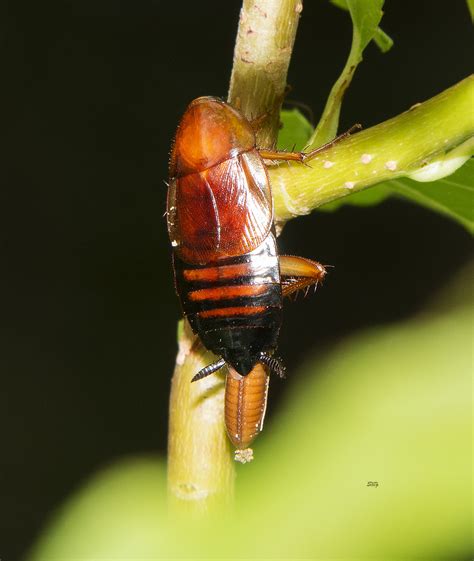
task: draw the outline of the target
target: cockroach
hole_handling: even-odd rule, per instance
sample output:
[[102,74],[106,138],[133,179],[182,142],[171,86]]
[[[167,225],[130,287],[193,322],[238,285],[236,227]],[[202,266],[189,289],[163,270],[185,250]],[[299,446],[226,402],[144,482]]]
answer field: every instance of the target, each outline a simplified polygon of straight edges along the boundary
[[176,290],[185,316],[205,347],[220,358],[200,371],[192,378],[193,383],[227,365],[229,369],[226,382],[225,403],[226,430],[231,441],[237,449],[236,460],[245,461],[252,458],[248,446],[261,430],[265,413],[268,387],[268,373],[283,377],[285,369],[280,360],[274,356],[282,319],[282,298],[300,289],[322,281],[326,270],[321,264],[301,257],[278,255],[274,226],[273,202],[265,160],[291,160],[304,162],[328,145],[309,152],[285,152],[257,148],[254,129],[251,122],[229,104],[215,97],[200,97],[191,102],[184,114],[176,132],[170,160],[167,211],[168,230],[173,250],[173,263]]

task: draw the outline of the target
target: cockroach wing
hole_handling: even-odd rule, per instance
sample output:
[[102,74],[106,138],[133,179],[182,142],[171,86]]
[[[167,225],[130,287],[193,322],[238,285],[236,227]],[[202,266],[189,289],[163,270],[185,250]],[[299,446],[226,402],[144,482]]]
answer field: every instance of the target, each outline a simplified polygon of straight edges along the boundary
[[168,227],[172,245],[180,258],[187,263],[196,264],[204,264],[247,253],[260,245],[269,233],[273,223],[273,207],[269,182],[264,164],[258,153],[254,150],[237,155],[198,173],[190,174],[177,178],[170,183],[168,195]]

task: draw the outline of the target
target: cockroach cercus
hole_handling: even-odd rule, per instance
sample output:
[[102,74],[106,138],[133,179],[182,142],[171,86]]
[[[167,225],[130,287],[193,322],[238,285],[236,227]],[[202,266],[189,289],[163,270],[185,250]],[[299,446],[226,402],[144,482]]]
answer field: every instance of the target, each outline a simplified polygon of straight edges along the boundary
[[250,460],[253,452],[248,447],[261,430],[266,407],[269,373],[284,377],[284,366],[274,355],[282,319],[282,298],[294,292],[317,283],[324,278],[325,268],[319,263],[303,258],[278,254],[273,223],[273,202],[265,160],[292,160],[305,162],[328,145],[309,152],[284,152],[257,148],[253,124],[234,108],[216,97],[199,97],[189,105],[177,129],[170,160],[167,212],[168,229],[172,247],[176,290],[185,316],[205,347],[221,358],[197,372],[192,381],[196,381],[228,365],[225,395],[225,418],[227,433],[236,450],[236,459],[243,462]]

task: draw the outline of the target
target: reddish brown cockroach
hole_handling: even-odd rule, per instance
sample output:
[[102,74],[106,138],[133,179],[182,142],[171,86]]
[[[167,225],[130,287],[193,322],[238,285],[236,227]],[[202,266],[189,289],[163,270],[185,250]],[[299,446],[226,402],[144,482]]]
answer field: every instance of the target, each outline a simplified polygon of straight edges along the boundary
[[[192,381],[196,381],[214,372],[227,364],[229,368],[226,385],[225,408],[226,427],[229,437],[238,450],[245,450],[261,429],[266,406],[269,372],[282,377],[285,369],[280,360],[273,356],[281,324],[283,297],[323,280],[326,269],[319,263],[299,257],[278,255],[273,222],[273,202],[265,160],[293,160],[302,162],[326,147],[319,148],[308,153],[275,151],[258,149],[252,124],[230,105],[214,97],[200,97],[189,105],[178,127],[171,155],[167,213],[169,234],[172,246],[176,289],[186,318],[205,346],[221,358],[197,372]],[[246,456],[240,451],[236,460]]]

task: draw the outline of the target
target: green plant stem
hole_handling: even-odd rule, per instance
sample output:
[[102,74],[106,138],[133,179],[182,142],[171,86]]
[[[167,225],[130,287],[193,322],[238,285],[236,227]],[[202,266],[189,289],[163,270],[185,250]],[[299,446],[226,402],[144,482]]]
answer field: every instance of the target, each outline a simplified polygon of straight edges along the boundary
[[[232,501],[234,485],[234,463],[224,426],[224,376],[222,372],[217,372],[194,384],[190,383],[192,377],[201,368],[215,360],[214,356],[197,343],[188,323],[184,322],[178,331],[179,350],[172,382],[170,398],[168,456],[168,492],[170,503],[179,510],[207,511],[216,505]],[[261,123],[260,146],[274,145],[278,129],[278,116],[286,84],[286,77],[297,25],[302,6],[301,0],[244,0],[239,24],[229,96],[229,100],[248,117],[266,117]]]
[[413,179],[419,178],[419,170],[426,169],[435,162],[446,160],[452,151],[453,157],[459,158],[459,146],[464,145],[467,158],[472,152],[472,143],[468,141],[474,134],[474,76],[471,76],[429,100],[415,106],[398,116],[347,138],[319,154],[305,166],[300,164],[280,165],[270,169],[270,177],[275,205],[275,216],[280,225],[295,216],[307,214],[319,206],[386,180],[413,174]]
[[262,118],[256,134],[258,147],[268,147],[274,145],[279,127],[279,113],[285,93],[287,73],[302,7],[302,0],[244,0],[241,12],[228,98],[228,102],[237,107],[249,120]]
[[192,377],[202,368],[213,360],[212,354],[205,351],[192,332],[188,322],[184,320],[179,323],[178,333],[179,347],[170,395],[168,458],[168,487],[170,500],[174,507],[192,511],[208,510],[211,506],[229,502],[232,498],[234,479],[234,470],[231,459],[229,442],[225,433],[223,421],[224,397],[224,378],[222,373],[209,376],[198,383],[191,383]]

